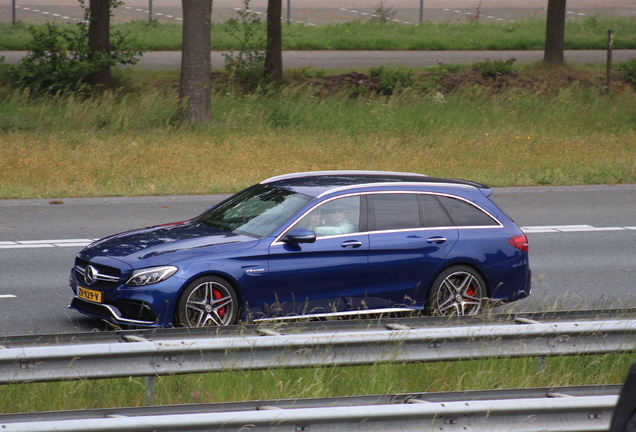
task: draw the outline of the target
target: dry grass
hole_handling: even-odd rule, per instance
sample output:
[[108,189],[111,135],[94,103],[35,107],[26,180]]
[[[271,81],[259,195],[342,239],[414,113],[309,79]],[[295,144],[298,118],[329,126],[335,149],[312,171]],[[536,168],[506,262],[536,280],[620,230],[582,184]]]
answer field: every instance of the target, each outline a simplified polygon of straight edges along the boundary
[[[214,98],[214,122],[195,128],[176,122],[175,76],[129,73],[118,78],[126,85],[117,93],[87,98],[35,98],[27,94],[5,92],[0,105],[0,198],[186,194],[233,192],[270,176],[296,171],[346,169],[410,171],[437,176],[472,179],[494,186],[557,184],[636,183],[636,149],[635,143],[636,93],[624,86],[607,95],[595,83],[601,71],[575,70],[549,80],[546,71],[533,65],[505,84],[494,86],[468,79],[465,70],[454,75],[466,79],[460,88],[449,73],[435,79],[436,90],[431,90],[431,81],[388,98],[375,95],[352,97],[350,88],[332,90],[328,97],[306,83],[272,92],[245,95],[226,85],[219,87]],[[453,90],[438,98],[444,82],[453,81]],[[533,88],[519,83],[535,83]]]
[[[495,186],[552,184],[620,183],[636,181],[636,151],[633,144],[635,136],[615,136],[599,133],[585,137],[562,138],[538,137],[531,131],[472,132],[476,137],[467,139],[461,135],[472,133],[463,130],[459,132],[438,132],[427,136],[382,134],[353,137],[346,134],[330,134],[318,132],[272,131],[267,134],[241,133],[218,137],[204,137],[199,134],[168,132],[141,137],[121,136],[96,132],[28,135],[28,141],[20,142],[21,132],[0,135],[0,195],[5,198],[131,195],[201,194],[235,191],[269,176],[296,171],[342,169],[394,170],[425,173],[430,175],[471,179]],[[74,141],[81,141],[81,145],[69,145]]]

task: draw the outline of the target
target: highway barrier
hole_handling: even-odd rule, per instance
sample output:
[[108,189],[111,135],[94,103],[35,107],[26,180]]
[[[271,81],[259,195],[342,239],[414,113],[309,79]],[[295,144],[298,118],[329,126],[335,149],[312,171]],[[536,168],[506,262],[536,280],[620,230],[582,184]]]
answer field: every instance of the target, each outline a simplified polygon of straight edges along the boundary
[[38,339],[32,344],[6,339],[0,352],[0,383],[35,382],[141,376],[153,376],[233,370],[307,367],[321,365],[359,365],[394,362],[399,363],[466,360],[478,358],[571,355],[634,351],[636,342],[636,318],[623,312],[618,316],[595,319],[594,315],[572,321],[563,318],[550,322],[540,322],[531,316],[512,316],[513,323],[502,323],[498,320],[474,322],[460,320],[434,325],[425,318],[372,320],[368,321],[327,322],[312,326],[301,323],[284,326],[274,323],[269,326],[255,325],[199,332],[189,331],[142,333],[120,333],[120,341],[93,341],[103,336],[87,334],[77,335],[67,341],[59,334],[57,342],[45,345]]
[[[0,383],[39,382],[64,380],[146,376],[150,388],[155,375],[326,365],[353,365],[383,363],[445,361],[493,357],[517,357],[634,352],[636,336],[636,309],[616,311],[589,311],[440,318],[426,317],[295,323],[274,322],[261,324],[201,329],[169,329],[4,337],[0,342]],[[625,432],[634,430],[636,398],[636,366],[632,366],[624,386],[582,387],[372,396],[358,396],[330,399],[306,399],[90,410],[8,414],[0,414],[0,428],[4,431],[149,431],[198,430],[229,431],[348,431],[490,431],[513,430],[518,432],[603,431]]]
[[139,408],[122,408],[75,411],[0,415],[0,428],[4,431],[150,431],[173,431],[177,430],[234,432],[239,431],[308,431],[312,432],[401,431],[501,431],[534,432],[568,431],[573,432],[607,431],[621,386],[612,386],[527,389],[466,392],[401,394],[336,398],[279,400],[212,404],[180,405]]

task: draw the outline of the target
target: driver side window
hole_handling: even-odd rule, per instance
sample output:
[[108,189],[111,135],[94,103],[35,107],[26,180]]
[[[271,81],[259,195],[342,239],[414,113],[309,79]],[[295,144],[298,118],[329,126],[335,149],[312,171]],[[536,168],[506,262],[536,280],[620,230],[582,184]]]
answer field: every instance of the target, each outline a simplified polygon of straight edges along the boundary
[[352,233],[358,231],[360,216],[360,197],[356,196],[337,199],[319,206],[312,211],[299,221],[298,226],[308,228],[314,231],[317,237]]

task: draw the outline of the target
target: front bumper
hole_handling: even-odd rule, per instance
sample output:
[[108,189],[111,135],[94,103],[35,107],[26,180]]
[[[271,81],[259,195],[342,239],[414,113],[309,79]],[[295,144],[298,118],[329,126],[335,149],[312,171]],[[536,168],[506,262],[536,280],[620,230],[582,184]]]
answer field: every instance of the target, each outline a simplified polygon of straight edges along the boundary
[[[136,319],[125,316],[121,309],[113,305],[101,303],[96,303],[85,300],[75,296],[71,301],[68,307],[90,316],[103,319],[117,324],[156,327],[159,321],[155,318],[151,320],[147,319]],[[139,306],[142,310],[145,309],[143,314],[151,319],[154,313],[150,307],[141,303]]]

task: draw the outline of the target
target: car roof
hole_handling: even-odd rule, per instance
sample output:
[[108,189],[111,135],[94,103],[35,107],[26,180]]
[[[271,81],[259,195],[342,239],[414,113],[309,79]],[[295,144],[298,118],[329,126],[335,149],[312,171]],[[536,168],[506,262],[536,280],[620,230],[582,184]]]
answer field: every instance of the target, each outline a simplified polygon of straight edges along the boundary
[[323,195],[333,190],[355,186],[367,186],[383,184],[404,183],[423,183],[468,186],[488,190],[488,187],[482,184],[465,180],[434,177],[430,177],[422,174],[401,172],[377,171],[315,171],[288,174],[270,178],[261,182],[261,184],[267,184],[312,196]]

